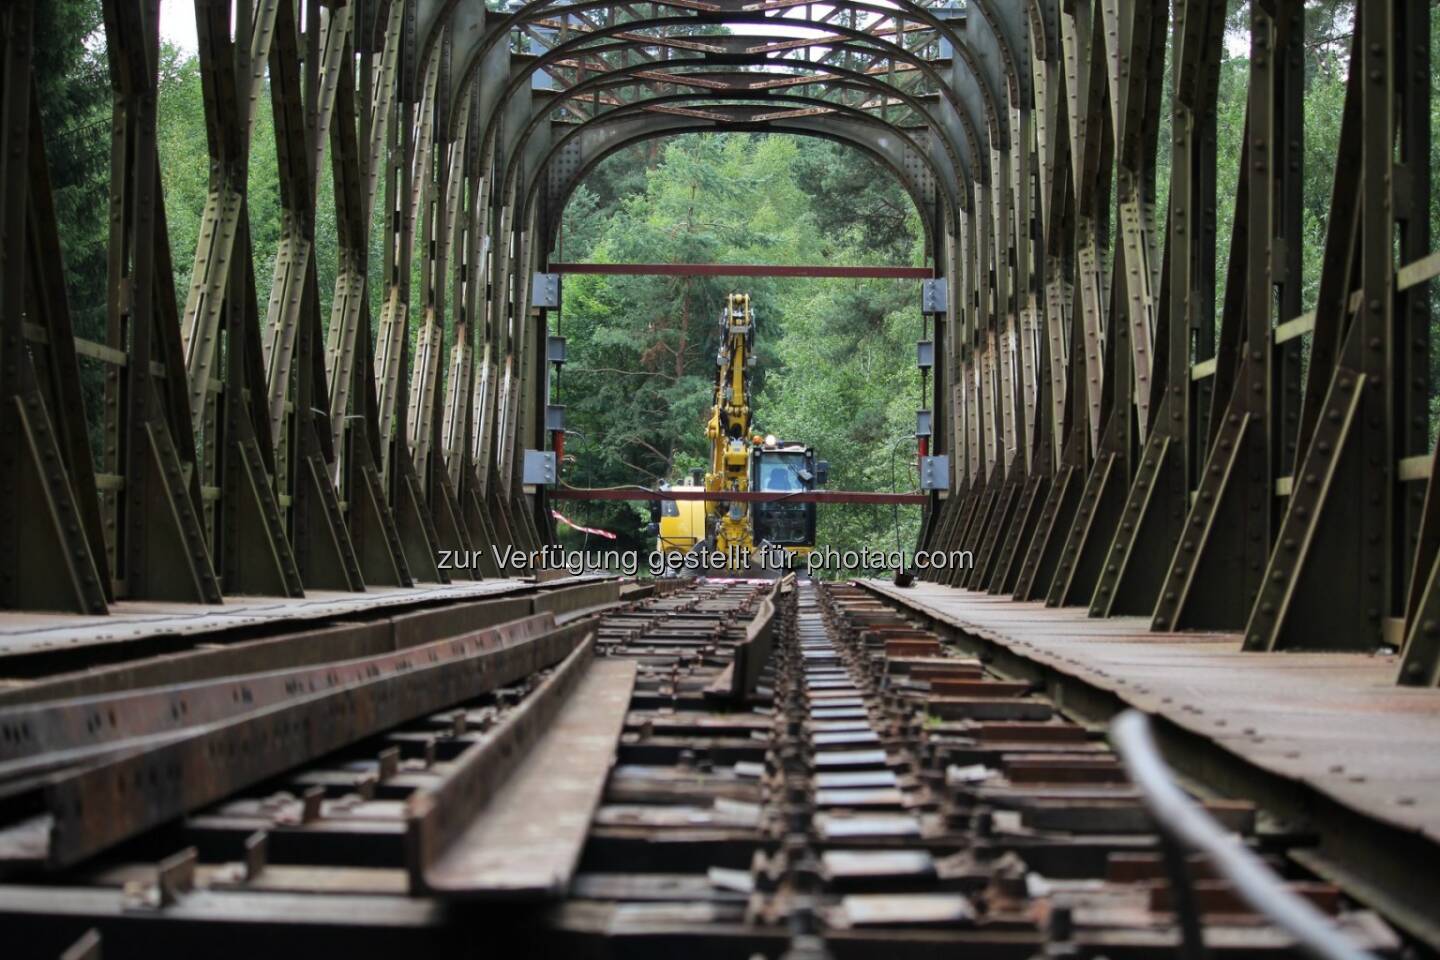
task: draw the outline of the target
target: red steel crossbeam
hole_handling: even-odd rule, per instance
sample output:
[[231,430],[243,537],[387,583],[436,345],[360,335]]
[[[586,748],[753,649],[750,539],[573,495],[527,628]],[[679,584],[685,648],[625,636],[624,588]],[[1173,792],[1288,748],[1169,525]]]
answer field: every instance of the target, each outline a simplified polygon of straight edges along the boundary
[[742,491],[654,490],[639,487],[592,489],[564,487],[548,491],[549,498],[558,500],[671,501],[764,502],[784,501],[802,503],[883,504],[922,505],[929,502],[929,495],[917,492],[897,493],[866,491],[807,491],[785,492]]
[[614,275],[741,276],[777,277],[929,279],[934,276],[933,269],[925,267],[893,266],[787,265],[783,264],[717,264],[574,263],[562,262],[549,264],[550,271],[559,273]]

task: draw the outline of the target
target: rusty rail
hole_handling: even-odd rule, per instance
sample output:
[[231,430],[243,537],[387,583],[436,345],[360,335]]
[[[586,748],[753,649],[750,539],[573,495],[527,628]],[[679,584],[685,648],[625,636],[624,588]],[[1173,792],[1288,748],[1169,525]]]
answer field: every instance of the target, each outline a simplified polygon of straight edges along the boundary
[[[0,830],[0,861],[42,863],[54,868],[71,865],[142,831],[368,735],[524,677],[568,655],[594,625],[584,620],[500,646],[475,638],[444,642],[461,648],[448,660],[435,651],[386,659],[390,673],[373,664],[358,669],[365,679],[319,692],[303,694],[229,719],[194,727],[169,741],[134,749],[78,771],[61,774],[43,786],[45,816]],[[240,695],[243,682],[230,692]]]
[[413,795],[408,804],[406,836],[407,865],[412,893],[432,893],[463,897],[464,887],[434,882],[431,871],[448,849],[454,844],[536,742],[584,675],[594,656],[593,636],[587,636],[520,706],[507,716],[492,736],[470,748],[458,758],[439,784]]

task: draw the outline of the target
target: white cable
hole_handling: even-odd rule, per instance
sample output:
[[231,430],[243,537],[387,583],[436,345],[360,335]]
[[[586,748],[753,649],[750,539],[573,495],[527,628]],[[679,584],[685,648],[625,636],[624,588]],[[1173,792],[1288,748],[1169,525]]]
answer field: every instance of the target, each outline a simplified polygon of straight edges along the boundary
[[1227,832],[1178,788],[1154,741],[1146,714],[1128,709],[1111,723],[1111,735],[1132,781],[1141,790],[1150,812],[1164,832],[1208,856],[1219,874],[1232,884],[1239,896],[1259,913],[1294,937],[1301,952],[1321,960],[1376,960],[1373,954],[1351,945],[1333,923],[1310,902],[1291,891],[1271,869],[1240,840]]

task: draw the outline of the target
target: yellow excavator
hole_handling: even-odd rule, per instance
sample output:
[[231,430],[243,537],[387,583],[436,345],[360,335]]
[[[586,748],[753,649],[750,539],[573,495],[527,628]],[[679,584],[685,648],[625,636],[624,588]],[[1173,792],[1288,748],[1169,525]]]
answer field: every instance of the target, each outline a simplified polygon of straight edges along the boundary
[[[714,404],[705,430],[711,446],[710,470],[701,478],[697,469],[691,483],[670,488],[678,491],[703,489],[714,493],[754,491],[788,493],[811,490],[827,481],[828,463],[817,461],[812,446],[752,433],[751,372],[754,366],[755,321],[748,293],[729,294],[720,319],[720,341]],[[815,545],[815,503],[726,501],[722,500],[662,502],[657,549],[686,552],[697,547],[737,556],[747,561],[759,547],[780,547],[794,559],[809,553]]]

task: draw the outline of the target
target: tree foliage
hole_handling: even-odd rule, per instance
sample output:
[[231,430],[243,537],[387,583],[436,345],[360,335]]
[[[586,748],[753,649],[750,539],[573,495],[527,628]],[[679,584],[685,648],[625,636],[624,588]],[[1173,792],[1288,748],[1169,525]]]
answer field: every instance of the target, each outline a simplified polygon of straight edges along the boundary
[[[568,280],[559,326],[569,339],[571,359],[561,389],[570,424],[584,433],[565,479],[580,487],[680,480],[709,461],[704,426],[712,400],[722,298],[731,290],[750,293],[757,318],[755,424],[759,430],[812,445],[831,464],[831,486],[846,489],[909,489],[913,436],[914,411],[921,403],[912,345],[921,333],[915,281],[603,276],[577,275]],[[784,136],[709,134],[675,138],[655,153],[634,147],[604,162],[570,200],[560,243],[565,259],[604,262],[870,263],[917,262],[923,251],[918,214],[893,175],[854,151],[822,141]],[[840,547],[884,546],[896,536],[893,510],[827,504],[819,509],[820,541]],[[630,504],[592,506],[585,515],[643,547],[643,511]],[[913,544],[918,510],[910,507],[900,520],[904,545]]]

